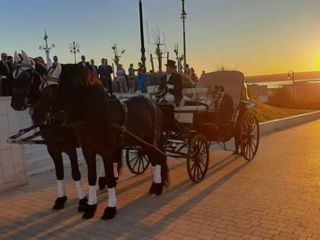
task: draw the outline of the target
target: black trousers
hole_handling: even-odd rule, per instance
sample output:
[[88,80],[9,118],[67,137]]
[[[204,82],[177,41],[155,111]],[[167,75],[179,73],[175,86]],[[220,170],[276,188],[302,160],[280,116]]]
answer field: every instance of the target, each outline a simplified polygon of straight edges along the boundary
[[104,87],[108,89],[108,90],[111,95],[113,91],[112,86],[112,82],[111,78],[106,77],[102,77],[101,80],[103,84]]

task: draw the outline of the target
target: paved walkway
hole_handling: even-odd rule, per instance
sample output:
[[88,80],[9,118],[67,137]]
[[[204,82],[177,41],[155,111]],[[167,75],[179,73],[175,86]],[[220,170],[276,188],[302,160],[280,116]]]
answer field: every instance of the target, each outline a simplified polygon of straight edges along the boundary
[[[232,156],[230,152],[214,151],[211,155],[211,163],[209,171],[204,181],[196,185],[189,181],[184,160],[171,159],[171,187],[158,197],[151,197],[146,194],[151,183],[150,172],[121,181],[118,187],[118,213],[114,221],[99,220],[106,205],[106,192],[100,192],[98,209],[94,219],[84,221],[76,210],[77,201],[73,184],[69,177],[67,183],[68,201],[65,209],[57,212],[52,211],[51,207],[56,195],[54,173],[50,172],[30,177],[29,185],[12,190],[0,193],[0,239],[143,239],[166,239],[170,240],[219,239],[320,239],[320,120],[311,123],[273,134],[261,139],[260,148],[255,159],[249,163],[239,157]],[[85,165],[81,171],[85,173]]]

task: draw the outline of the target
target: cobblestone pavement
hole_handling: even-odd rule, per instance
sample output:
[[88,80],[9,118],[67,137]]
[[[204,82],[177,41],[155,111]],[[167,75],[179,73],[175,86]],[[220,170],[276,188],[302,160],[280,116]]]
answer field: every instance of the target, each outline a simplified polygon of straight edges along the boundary
[[[320,121],[314,122],[272,134],[261,139],[259,151],[255,159],[249,163],[240,157],[236,157],[229,152],[219,151],[211,152],[210,168],[204,181],[198,184],[192,184],[187,175],[185,161],[181,159],[170,159],[171,171],[171,186],[159,197],[148,196],[147,192],[151,183],[150,170],[141,176],[129,177],[118,184],[118,213],[115,219],[106,222],[100,219],[107,202],[105,190],[99,193],[99,203],[95,218],[86,221],[81,219],[81,214],[77,213],[77,201],[72,181],[68,176],[67,183],[68,201],[65,209],[57,212],[50,209],[56,196],[54,172],[35,175],[29,178],[29,185],[0,193],[0,239],[166,239],[171,240],[216,239],[320,239]],[[70,176],[68,168],[65,175]],[[83,165],[82,172],[86,170]]]

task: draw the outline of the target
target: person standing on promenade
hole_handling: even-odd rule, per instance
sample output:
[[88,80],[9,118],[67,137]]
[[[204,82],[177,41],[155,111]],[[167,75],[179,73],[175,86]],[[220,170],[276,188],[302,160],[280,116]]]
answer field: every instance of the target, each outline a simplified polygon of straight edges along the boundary
[[80,62],[77,64],[83,67],[89,67],[89,62],[86,62],[86,58],[83,54],[81,57],[81,62]]
[[140,61],[138,64],[139,68],[138,69],[138,76],[137,93],[140,94],[141,94],[142,91],[144,86],[144,83],[146,79],[147,76],[146,73],[145,65],[144,67]]
[[137,69],[134,69],[133,64],[131,63],[129,68],[128,71],[129,87],[129,92],[134,93],[135,91],[135,84],[136,80],[135,71],[137,71]]
[[95,62],[93,58],[92,60],[91,58],[89,68],[92,74],[96,77],[98,76],[98,69],[96,65],[95,66]]
[[1,53],[0,68],[0,95],[7,96],[11,95],[10,86],[11,84],[10,69],[7,63],[7,54],[5,53]]
[[118,64],[117,69],[117,80],[119,84],[120,92],[123,93],[124,93],[128,92],[128,88],[127,83],[125,70],[123,68],[122,64]]
[[109,65],[107,65],[107,59],[103,58],[101,60],[101,64],[98,68],[98,70],[99,76],[102,82],[104,87],[108,89],[109,93],[112,94],[112,82],[111,75],[113,72],[112,67]]

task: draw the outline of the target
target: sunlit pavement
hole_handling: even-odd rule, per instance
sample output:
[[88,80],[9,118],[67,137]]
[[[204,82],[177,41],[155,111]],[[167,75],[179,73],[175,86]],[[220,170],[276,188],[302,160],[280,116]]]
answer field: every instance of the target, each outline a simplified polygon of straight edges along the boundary
[[[56,196],[55,177],[53,172],[36,175],[29,178],[29,185],[12,190],[0,193],[0,239],[175,239],[179,240],[208,239],[320,239],[320,120],[261,138],[259,151],[255,159],[249,163],[240,157],[236,157],[229,152],[212,151],[210,169],[204,181],[196,185],[189,180],[184,159],[169,159],[171,167],[171,186],[159,197],[148,196],[147,192],[151,183],[150,172],[123,180],[118,185],[118,213],[113,221],[104,221],[100,218],[107,203],[105,190],[99,193],[99,205],[94,219],[85,221],[81,219],[81,214],[77,213],[77,201],[73,183],[70,179],[70,169],[66,169],[68,201],[64,210],[54,212],[51,207]],[[86,170],[84,165],[82,172]]]

